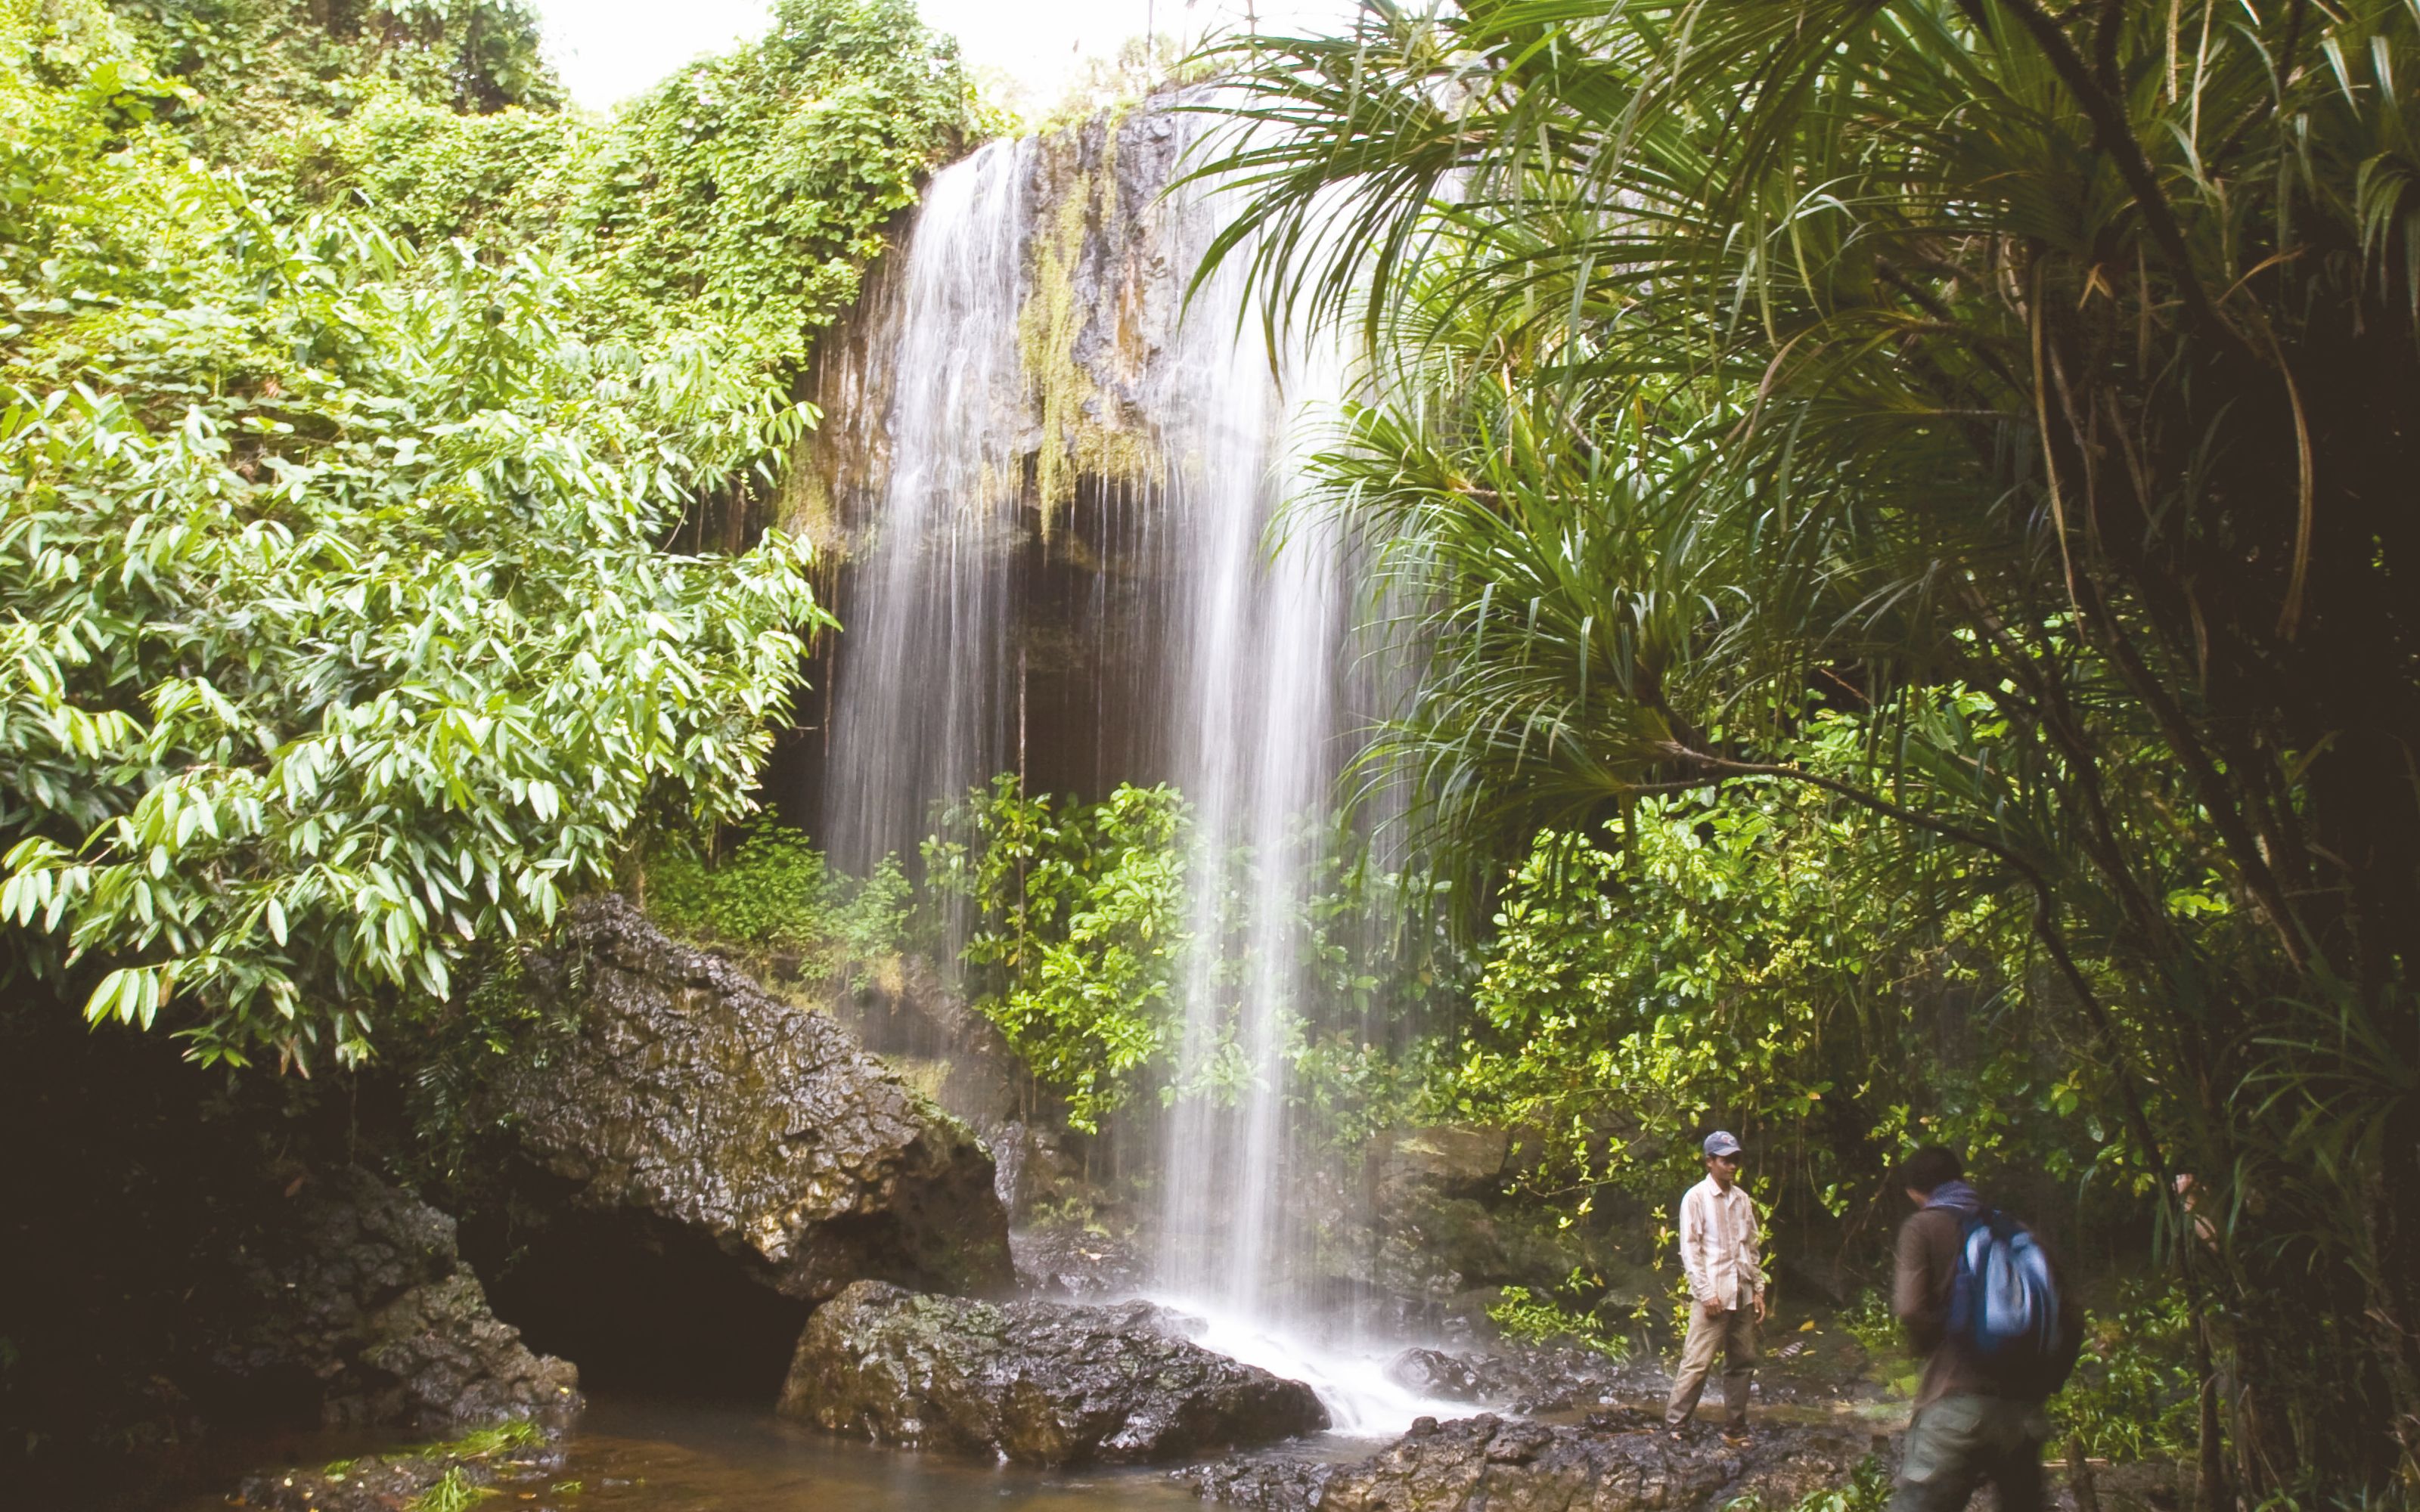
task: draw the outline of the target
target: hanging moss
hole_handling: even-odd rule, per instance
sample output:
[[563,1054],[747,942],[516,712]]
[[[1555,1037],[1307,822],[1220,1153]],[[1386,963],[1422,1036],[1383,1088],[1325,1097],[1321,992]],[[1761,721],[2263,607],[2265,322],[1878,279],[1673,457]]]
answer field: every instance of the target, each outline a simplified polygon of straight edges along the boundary
[[[1032,482],[1042,535],[1048,540],[1058,512],[1074,501],[1078,479],[1140,482],[1157,471],[1157,459],[1141,427],[1122,425],[1105,411],[1098,380],[1075,356],[1078,340],[1094,312],[1078,304],[1087,239],[1107,246],[1123,246],[1128,234],[1117,182],[1117,117],[1108,115],[1080,130],[1062,134],[1048,150],[1078,160],[1056,178],[1063,186],[1055,210],[1034,243],[1028,298],[1018,316],[1019,358],[1036,405],[1040,434]],[[1097,131],[1102,144],[1098,163],[1088,168],[1079,162],[1086,138]]]
[[818,432],[809,432],[793,447],[790,466],[783,472],[777,506],[777,523],[783,532],[809,543],[820,562],[838,563],[851,555],[848,534],[814,453]]

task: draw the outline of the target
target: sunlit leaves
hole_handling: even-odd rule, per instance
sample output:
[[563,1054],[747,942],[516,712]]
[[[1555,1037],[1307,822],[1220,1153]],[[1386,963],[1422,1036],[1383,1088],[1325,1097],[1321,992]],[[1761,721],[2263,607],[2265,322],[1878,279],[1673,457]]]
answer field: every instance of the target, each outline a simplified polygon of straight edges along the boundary
[[[796,629],[817,623],[802,547],[774,532],[738,558],[678,556],[659,548],[695,497],[778,461],[809,418],[765,381],[676,340],[646,349],[583,345],[569,333],[577,287],[535,258],[488,266],[450,245],[419,255],[339,216],[280,222],[233,180],[183,164],[165,179],[182,211],[175,265],[134,269],[118,229],[142,226],[164,182],[154,158],[101,154],[72,124],[82,97],[0,76],[0,102],[15,115],[64,123],[32,141],[69,161],[85,193],[83,229],[34,223],[0,251],[10,318],[0,433],[8,498],[0,548],[0,829],[14,838],[0,911],[64,946],[52,966],[91,971],[89,1015],[179,1027],[202,1058],[354,1057],[404,1004],[447,997],[470,945],[547,927],[572,889],[609,878],[632,830],[652,813],[691,822],[737,816],[799,670]],[[114,280],[127,296],[105,303],[78,292]]]
[[1088,1130],[1131,1096],[1146,1072],[1164,1071],[1181,1027],[1176,992],[1180,964],[1187,946],[1187,808],[1173,789],[1122,786],[1098,805],[1024,794],[1013,773],[968,798],[950,829],[970,835],[973,848],[945,839],[927,842],[927,871],[935,885],[971,901],[978,924],[962,955],[987,987],[975,1005],[997,1024],[1040,1077],[1067,1095],[1070,1123]]

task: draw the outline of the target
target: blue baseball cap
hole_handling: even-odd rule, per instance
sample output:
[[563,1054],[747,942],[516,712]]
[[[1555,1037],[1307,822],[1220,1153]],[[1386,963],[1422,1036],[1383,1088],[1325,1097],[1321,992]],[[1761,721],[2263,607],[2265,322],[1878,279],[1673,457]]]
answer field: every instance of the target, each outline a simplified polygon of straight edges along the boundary
[[1743,1147],[1738,1139],[1729,1132],[1717,1130],[1707,1136],[1703,1143],[1703,1151],[1706,1156],[1734,1156],[1743,1153]]

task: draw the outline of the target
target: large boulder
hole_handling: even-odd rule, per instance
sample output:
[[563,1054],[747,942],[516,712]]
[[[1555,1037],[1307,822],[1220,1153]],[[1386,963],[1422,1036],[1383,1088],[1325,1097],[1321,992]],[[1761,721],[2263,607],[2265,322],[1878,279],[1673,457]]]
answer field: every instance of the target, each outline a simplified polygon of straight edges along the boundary
[[358,1168],[298,1176],[285,1222],[253,1237],[240,1250],[231,1294],[202,1299],[222,1328],[209,1360],[222,1379],[234,1382],[308,1381],[320,1421],[331,1426],[396,1426],[427,1430],[506,1419],[561,1419],[579,1404],[577,1370],[564,1361],[532,1353],[489,1310],[480,1283],[458,1257],[453,1219]]
[[1031,1302],[995,1305],[866,1283],[852,1287],[814,1313],[801,1336],[780,1411],[837,1432],[893,1444],[972,1453],[1039,1465],[1146,1462],[1264,1443],[1325,1428],[1328,1416],[1311,1388],[1211,1352],[1181,1335],[1179,1319],[1147,1303],[1093,1308]]
[[1013,1284],[1005,1213],[994,1191],[994,1163],[971,1132],[869,1056],[828,1015],[778,998],[720,956],[672,942],[622,897],[586,900],[575,909],[558,947],[525,963],[524,988],[546,1015],[571,1026],[490,1085],[488,1112],[514,1132],[522,1151],[569,1184],[572,1208],[634,1213],[712,1238],[778,1292],[812,1304],[866,1276],[955,1291],[1002,1290]]
[[1693,1429],[1675,1439],[1648,1414],[1621,1410],[1575,1426],[1505,1420],[1490,1414],[1441,1424],[1424,1417],[1397,1443],[1357,1463],[1331,1464],[1271,1458],[1231,1458],[1186,1472],[1185,1478],[1207,1500],[1270,1512],[1453,1512],[1482,1505],[1490,1512],[1696,1512],[1746,1497],[1767,1506],[1792,1506],[1813,1490],[1845,1483],[1871,1445],[1868,1438],[1838,1428],[1766,1428],[1747,1446],[1731,1445],[1708,1429]]

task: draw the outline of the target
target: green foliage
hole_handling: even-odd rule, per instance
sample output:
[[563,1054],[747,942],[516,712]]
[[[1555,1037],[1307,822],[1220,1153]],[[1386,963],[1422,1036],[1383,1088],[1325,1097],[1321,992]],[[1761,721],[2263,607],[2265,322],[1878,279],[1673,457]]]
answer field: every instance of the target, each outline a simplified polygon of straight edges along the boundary
[[311,118],[260,150],[273,164],[260,177],[288,182],[304,204],[351,209],[398,237],[423,247],[456,238],[467,239],[489,258],[506,257],[525,248],[553,248],[566,198],[609,126],[577,113],[511,107],[486,114],[467,114],[414,97],[396,86],[381,85],[367,89],[343,116]]
[[[1907,851],[1866,813],[1816,790],[1755,780],[1718,799],[1712,790],[1642,798],[1593,835],[1543,831],[1501,890],[1462,1044],[1438,1094],[1456,1117],[1537,1129],[1544,1144],[1528,1180],[1544,1191],[1579,1195],[1582,1212],[1602,1181],[1648,1197],[1695,1180],[1699,1154],[1686,1131],[1719,1121],[1766,1153],[1750,1177],[1768,1192],[1784,1177],[1811,1206],[1838,1215],[1872,1191],[1875,1167],[1915,1143],[1951,1140],[1985,1168],[2016,1166],[2071,1177],[2090,1168],[2101,1138],[2075,1117],[2075,1088],[2101,1088],[2089,1072],[2055,1067],[2024,1041],[1983,1041],[1952,1057],[1934,1053],[1946,1017],[1991,1024],[2024,978],[2024,917],[1973,890],[1968,869],[1955,853]],[[1818,768],[1838,760],[1837,744],[1857,739],[1853,721],[1834,720],[1834,733],[1806,748]]]
[[[411,1185],[427,1193],[459,1192],[480,1176],[493,1125],[479,1118],[477,1095],[506,1057],[542,1067],[577,1034],[577,999],[548,1001],[525,992],[522,949],[517,945],[487,943],[470,952],[456,976],[466,985],[442,1003],[418,1005],[402,1041],[381,1046],[401,1075],[406,1112],[417,1137],[404,1160]],[[584,959],[574,957],[573,971],[585,970]]]
[[499,1494],[494,1489],[478,1485],[471,1481],[458,1465],[448,1467],[442,1476],[410,1504],[409,1512],[464,1512],[489,1498]]
[[375,1017],[447,995],[465,950],[549,923],[568,889],[608,878],[643,817],[737,818],[799,669],[795,626],[818,623],[801,548],[775,534],[737,559],[668,555],[659,545],[698,496],[769,478],[804,419],[772,386],[690,344],[585,345],[566,328],[578,285],[538,257],[488,266],[447,245],[421,255],[343,216],[280,220],[236,178],[201,169],[149,115],[159,86],[105,17],[86,7],[18,4],[0,31],[0,112],[10,124],[0,220],[0,454],[10,495],[0,534],[0,830],[11,838],[5,913],[61,946],[35,964],[96,976],[86,1011],[150,1026],[165,1011],[204,1060],[363,1055]]
[[[2192,1167],[2228,1221],[2190,1277],[2256,1400],[2226,1494],[2347,1494],[2420,1479],[2420,1372],[2409,1345],[2420,1329],[2420,1040],[2409,922],[2420,902],[2420,701],[2407,511],[2420,370],[2420,150],[2407,88],[2420,59],[2420,12],[2400,1],[2213,0],[2052,7],[2030,0],[1372,4],[1338,37],[1250,37],[1229,49],[1228,147],[1204,166],[1248,187],[1217,251],[1248,262],[1277,329],[1330,319],[1357,326],[1373,370],[1323,470],[1322,492],[1372,540],[1379,612],[1428,654],[1422,687],[1388,741],[1469,915],[1544,829],[1596,842],[1641,795],[1770,775],[1862,809],[1907,858],[1873,872],[1885,903],[1962,866],[1966,895],[2008,918],[1962,966],[2001,1003],[1964,1105],[1982,1121],[2000,1077],[2027,1115],[2037,1090],[2095,1142],[2085,1184],[2183,1227],[2167,1176]],[[1818,760],[1806,747],[1822,710],[1854,713],[1862,737]],[[1916,943],[1955,918],[1928,904]]]
[[1792,1512],[1883,1512],[1891,1500],[1893,1485],[1891,1465],[1881,1456],[1869,1454],[1856,1464],[1846,1486],[1831,1487],[1810,1492],[1796,1504]]
[[779,0],[772,32],[760,42],[688,67],[626,109],[592,145],[566,192],[566,243],[578,263],[597,272],[602,321],[633,332],[713,326],[753,360],[786,371],[802,367],[810,335],[855,300],[861,264],[881,251],[886,222],[915,200],[919,179],[958,140],[971,97],[952,43],[931,36],[908,0]]
[[543,250],[582,276],[573,326],[593,342],[702,338],[722,358],[791,376],[803,369],[813,333],[855,300],[861,265],[881,252],[891,219],[914,202],[920,178],[987,121],[948,41],[926,31],[907,0],[783,0],[765,39],[684,68],[606,121],[567,112],[537,56],[535,28],[518,0],[427,0],[389,9],[301,0],[129,0],[168,71],[183,78],[194,108],[179,116],[208,152],[257,166],[263,197],[355,213],[418,246],[465,237],[490,258]]
[[1870,1288],[1862,1291],[1854,1304],[1836,1315],[1835,1322],[1874,1359],[1887,1359],[1904,1350],[1903,1328],[1891,1314],[1888,1295],[1883,1289]]
[[[508,1420],[474,1429],[456,1439],[398,1452],[396,1457],[446,1461],[442,1473],[409,1504],[408,1512],[464,1512],[501,1492],[473,1479],[464,1467],[468,1461],[483,1460],[544,1444],[545,1433],[527,1420]],[[358,1461],[335,1461],[322,1472],[333,1480],[349,1473]],[[565,1483],[576,1493],[579,1483]]]
[[906,945],[911,907],[910,886],[895,858],[886,857],[866,879],[835,872],[801,832],[763,819],[743,827],[729,854],[709,860],[679,850],[651,857],[646,869],[645,902],[651,916],[672,932],[770,957],[784,957],[783,968],[808,978],[863,970],[897,956]]
[[524,1419],[514,1419],[500,1422],[471,1430],[456,1439],[433,1444],[422,1452],[467,1459],[483,1458],[516,1450],[535,1447],[544,1443],[545,1435],[535,1424]]
[[1187,946],[1186,809],[1173,789],[1122,786],[1101,804],[1085,805],[1024,795],[1015,775],[1002,775],[988,793],[975,792],[945,825],[944,833],[969,833],[974,841],[929,841],[924,853],[929,883],[941,893],[971,900],[978,923],[962,957],[976,972],[977,1008],[999,1025],[1036,1074],[1067,1095],[1071,1125],[1090,1131],[1170,1058],[1179,1028],[1175,993],[1177,965]]
[[[1250,1073],[1232,1034],[1236,996],[1257,979],[1252,933],[1241,924],[1206,943],[1192,933],[1206,914],[1183,798],[1173,789],[1122,787],[1097,805],[1024,792],[1010,773],[949,812],[923,849],[925,929],[960,908],[973,922],[961,954],[980,1010],[1000,1025],[1040,1078],[1069,1097],[1071,1120],[1087,1129],[1140,1094],[1233,1101]],[[1284,1051],[1294,1062],[1293,1091],[1315,1140],[1357,1149],[1374,1132],[1427,1114],[1440,1071],[1435,1027],[1450,1021],[1467,977],[1465,959],[1444,935],[1431,884],[1418,875],[1378,872],[1332,831],[1330,814],[1301,848],[1325,859],[1292,929],[1301,974],[1285,991]],[[1214,1042],[1197,1074],[1181,1084],[1172,1076],[1184,1024],[1180,981],[1209,995],[1201,1007]],[[1215,882],[1226,894],[1218,918],[1245,919],[1240,899],[1260,885],[1254,856],[1244,849],[1222,858]]]
[[544,58],[535,12],[520,0],[111,0],[159,71],[191,85],[195,117],[189,123],[208,151],[225,157],[268,146],[318,116],[343,116],[364,100],[392,91],[448,111],[486,113],[512,106],[550,108],[562,104],[564,94]]
[[2137,1281],[2124,1286],[2114,1308],[2091,1318],[2077,1371],[2048,1407],[2061,1437],[2079,1441],[2087,1454],[2120,1460],[2189,1458],[2197,1431],[2198,1387],[2190,1354],[2191,1331],[2195,1327],[2181,1288],[2170,1282],[2153,1286]]
[[1602,1332],[1593,1314],[1568,1308],[1550,1295],[1535,1296],[1528,1288],[1509,1286],[1500,1289],[1499,1300],[1486,1308],[1486,1316],[1507,1341],[1545,1345],[1569,1344],[1599,1352],[1617,1362],[1627,1360],[1632,1349],[1627,1335]]

